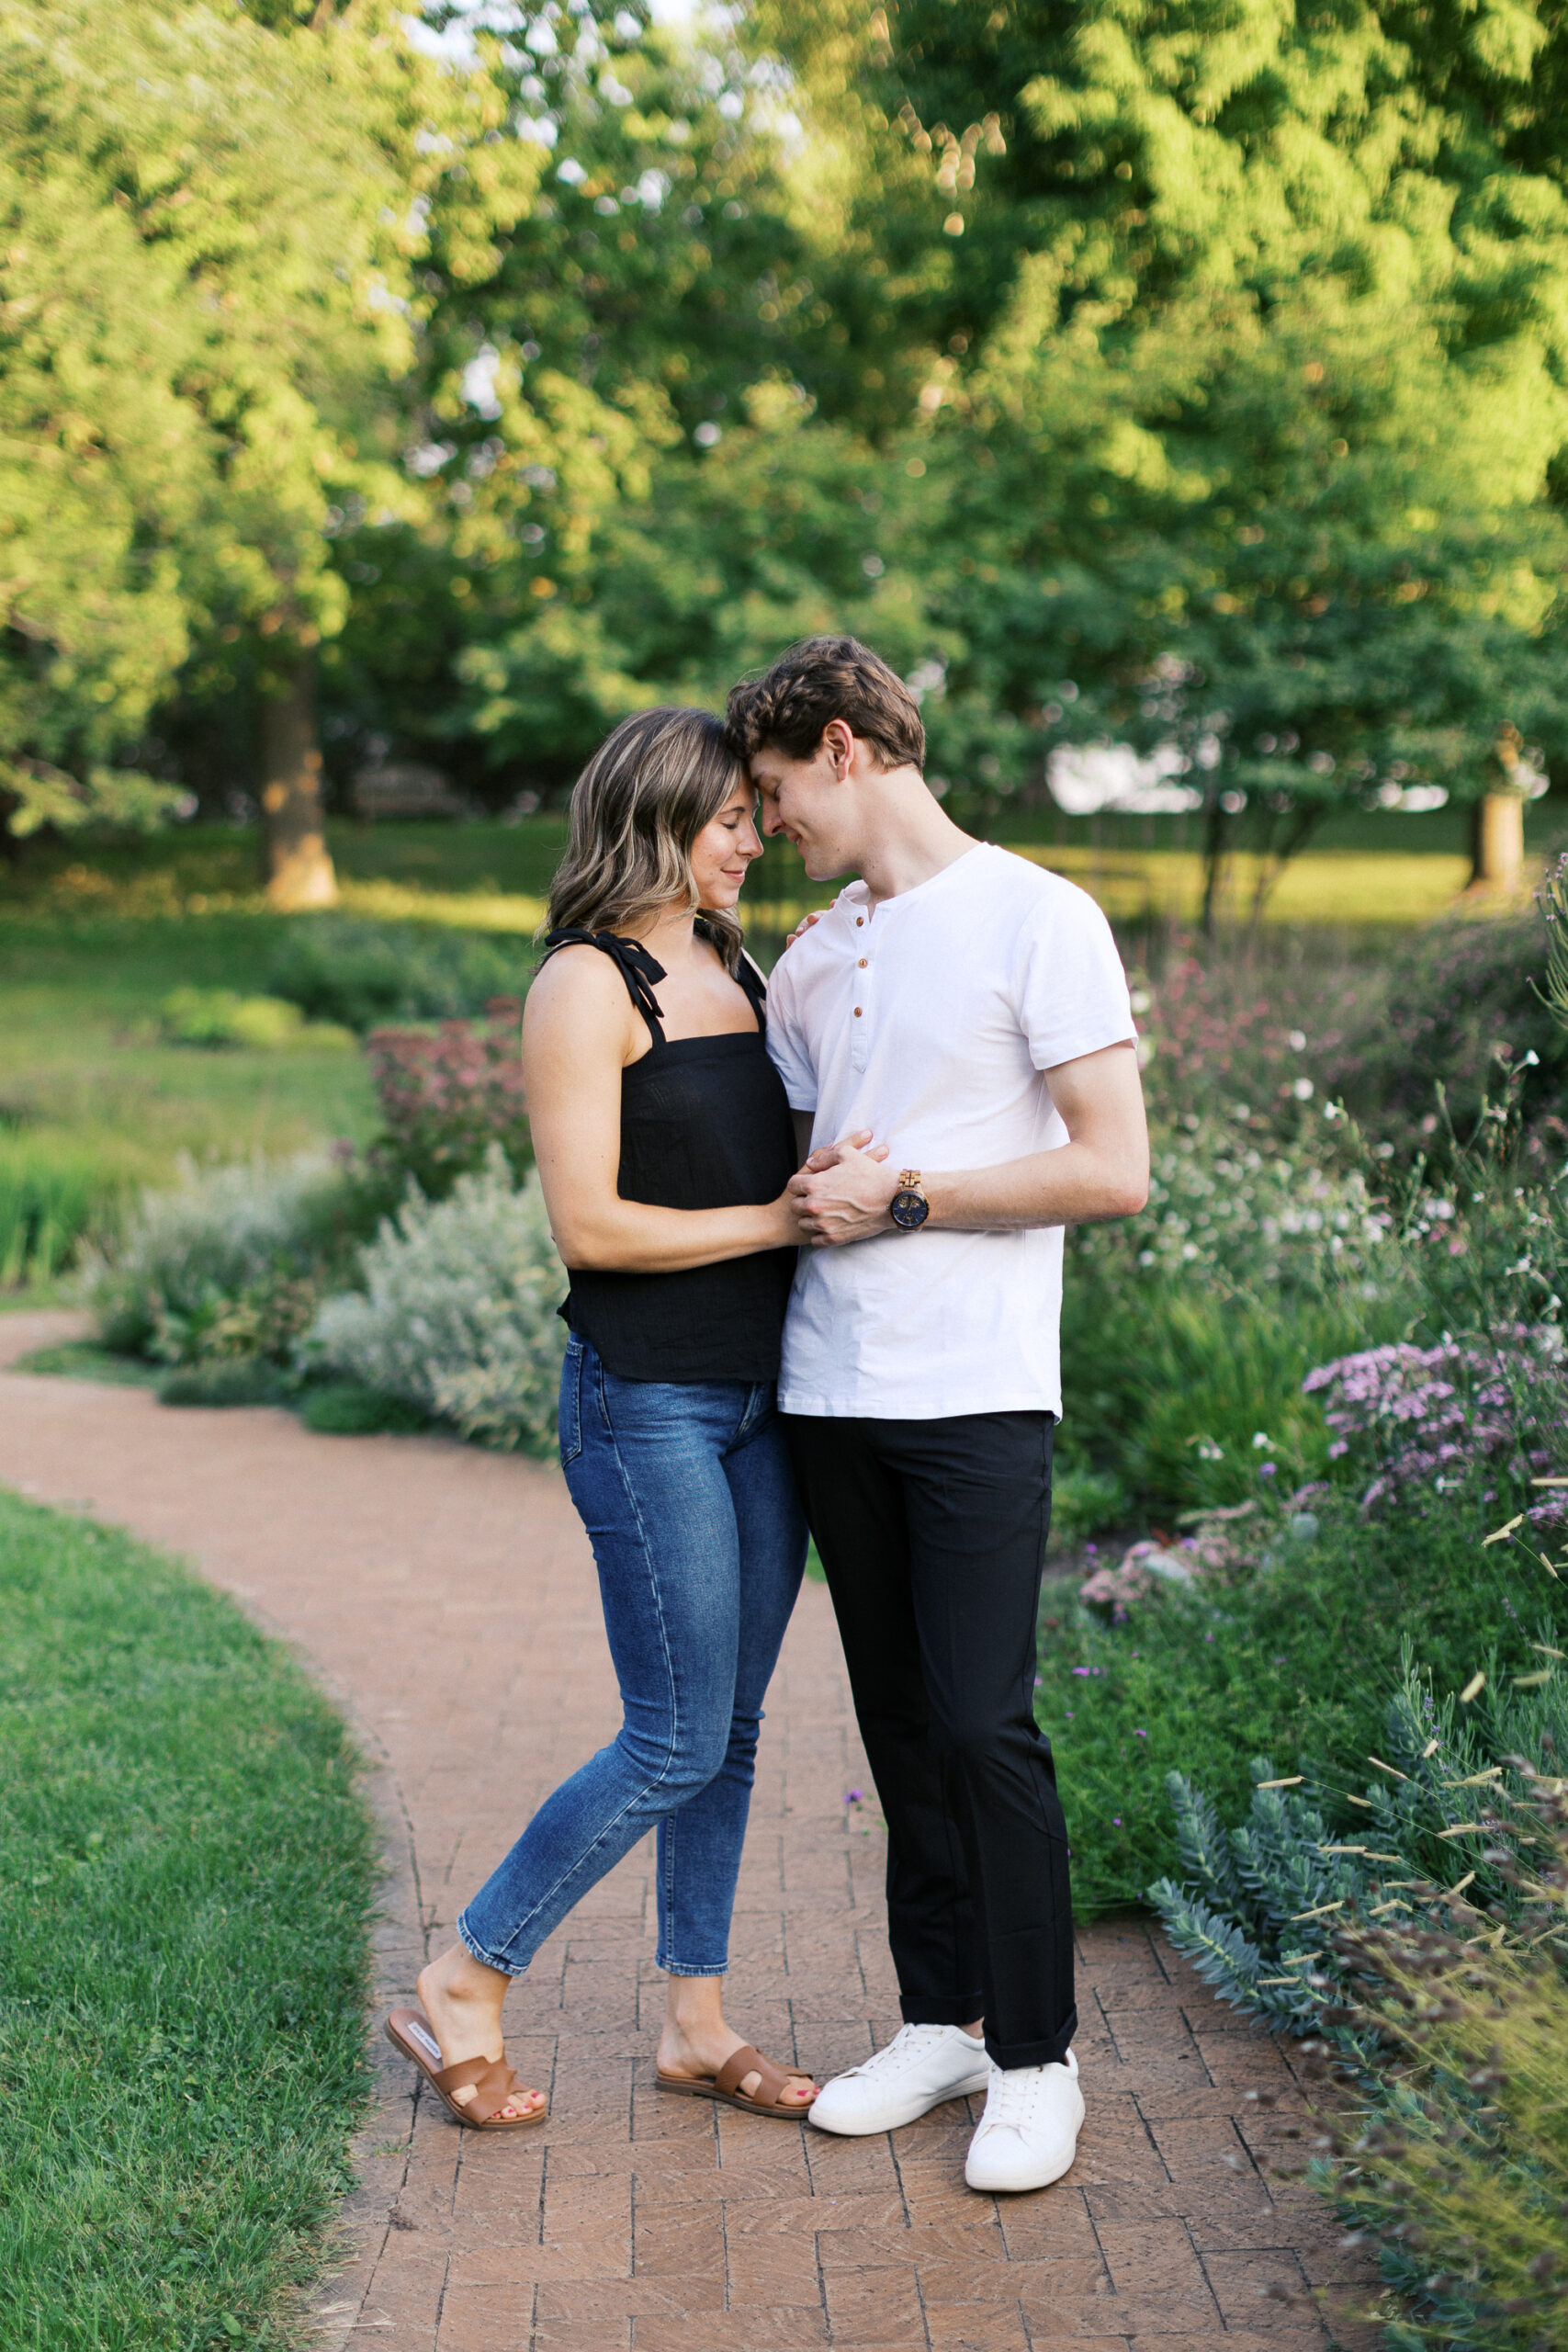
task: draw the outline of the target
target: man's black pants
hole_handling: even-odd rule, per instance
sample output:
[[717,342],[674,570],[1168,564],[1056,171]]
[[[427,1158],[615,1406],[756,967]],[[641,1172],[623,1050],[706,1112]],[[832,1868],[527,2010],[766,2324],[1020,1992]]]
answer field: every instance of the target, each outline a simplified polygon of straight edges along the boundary
[[964,2025],[984,2016],[988,2054],[1004,2069],[1064,2059],[1076,2026],[1067,1841],[1049,1744],[1033,1721],[1037,1611],[1050,1510],[1053,1416],[1041,1411],[907,1420],[784,1417],[797,1479],[834,1601],[861,1730],[889,1832],[888,1927],[905,2022]]

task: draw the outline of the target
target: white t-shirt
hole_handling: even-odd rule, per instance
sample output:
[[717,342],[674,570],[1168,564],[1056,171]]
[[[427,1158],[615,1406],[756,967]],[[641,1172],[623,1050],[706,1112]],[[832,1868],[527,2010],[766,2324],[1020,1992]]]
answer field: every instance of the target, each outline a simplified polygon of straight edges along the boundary
[[[854,882],[779,961],[769,985],[766,1041],[795,1109],[814,1112],[814,1146],[865,1127],[889,1148],[892,1166],[934,1172],[988,1167],[1066,1144],[1068,1136],[1042,1072],[1135,1035],[1124,975],[1109,925],[1096,903],[1075,885],[1002,849],[981,843],[923,884],[869,909],[866,884]],[[1059,1329],[1063,1257],[1062,1227],[985,1232],[924,1228],[802,1251],[786,1318],[779,1400],[784,1411],[814,1416],[918,1419],[1020,1409],[1060,1411]]]

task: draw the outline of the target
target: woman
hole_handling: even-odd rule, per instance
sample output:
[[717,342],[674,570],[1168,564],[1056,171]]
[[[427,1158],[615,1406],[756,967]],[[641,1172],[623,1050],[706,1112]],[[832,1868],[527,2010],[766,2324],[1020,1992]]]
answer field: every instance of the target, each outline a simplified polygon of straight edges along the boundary
[[724,2021],[720,1995],[762,1701],[803,1573],[807,1532],[774,1412],[773,1385],[798,1229],[784,1190],[797,1165],[789,1107],[762,1041],[764,989],[732,912],[759,842],[752,790],[706,713],[661,707],[626,720],[609,737],[574,787],[570,847],[551,890],[547,957],[527,998],[522,1048],[536,1164],[570,1286],[559,1418],[561,1456],[572,1498],[592,1537],[626,1718],[616,1738],[556,1791],[457,1921],[460,1940],[419,1975],[420,2011],[394,2011],[388,2033],[420,2065],[460,2120],[493,2131],[542,2123],[547,2103],[505,2064],[501,2021],[505,1990],[580,1899],[657,1823],[659,1963],[671,1977],[656,2067],[660,2086],[780,2118],[806,2113],[817,2086],[754,2052]]

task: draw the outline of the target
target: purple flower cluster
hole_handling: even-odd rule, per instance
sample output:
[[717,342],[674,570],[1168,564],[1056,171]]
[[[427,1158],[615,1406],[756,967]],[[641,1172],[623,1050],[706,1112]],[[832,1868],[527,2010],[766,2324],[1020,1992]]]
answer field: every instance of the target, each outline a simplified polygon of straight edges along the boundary
[[[1356,1454],[1373,1474],[1359,1501],[1367,1513],[1381,1503],[1452,1489],[1467,1484],[1478,1469],[1493,1468],[1522,1481],[1559,1467],[1568,1436],[1568,1409],[1553,1351],[1555,1335],[1512,1324],[1484,1340],[1448,1340],[1427,1350],[1405,1343],[1385,1345],[1336,1360],[1309,1373],[1303,1392],[1321,1396],[1331,1436],[1330,1458]],[[1568,1516],[1568,1499],[1555,1495],[1534,1505],[1528,1516],[1539,1524],[1556,1525]]]

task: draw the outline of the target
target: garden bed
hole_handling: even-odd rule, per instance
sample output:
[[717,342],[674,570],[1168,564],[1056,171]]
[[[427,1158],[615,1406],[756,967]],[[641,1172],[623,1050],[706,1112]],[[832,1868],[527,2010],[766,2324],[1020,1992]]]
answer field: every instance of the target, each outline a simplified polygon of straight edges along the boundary
[[1314,1541],[1283,1544],[1269,1568],[1245,1567],[1189,1591],[1161,1590],[1112,1623],[1060,1584],[1046,1586],[1037,1706],[1056,1754],[1073,1839],[1075,1907],[1089,1918],[1145,1901],[1155,1880],[1179,1871],[1178,1824],[1165,1784],[1174,1770],[1203,1789],[1226,1821],[1244,1814],[1251,1793],[1250,1759],[1267,1756],[1283,1776],[1307,1772],[1321,1789],[1360,1792],[1401,1676],[1402,1646],[1413,1641],[1439,1693],[1456,1693],[1483,1666],[1494,1681],[1541,1668],[1537,1641],[1562,1645],[1562,1589],[1549,1571],[1507,1547],[1483,1544],[1494,1519],[1461,1509],[1427,1521],[1360,1520],[1351,1504],[1325,1509]]

